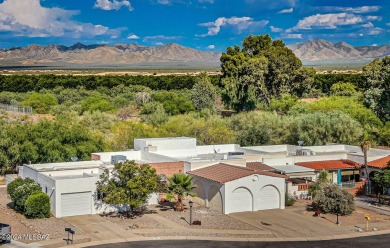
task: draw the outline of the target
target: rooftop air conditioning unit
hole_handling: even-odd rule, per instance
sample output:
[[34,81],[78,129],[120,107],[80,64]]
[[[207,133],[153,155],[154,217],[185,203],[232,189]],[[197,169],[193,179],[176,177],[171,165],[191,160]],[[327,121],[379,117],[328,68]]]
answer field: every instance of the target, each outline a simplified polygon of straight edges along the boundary
[[123,163],[127,160],[126,156],[122,155],[113,155],[115,156],[111,156],[111,164]]

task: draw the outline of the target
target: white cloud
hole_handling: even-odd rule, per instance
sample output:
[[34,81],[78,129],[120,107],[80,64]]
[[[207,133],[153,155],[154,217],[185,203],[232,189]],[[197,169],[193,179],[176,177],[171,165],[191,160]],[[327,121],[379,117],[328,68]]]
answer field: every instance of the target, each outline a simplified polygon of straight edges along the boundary
[[289,9],[284,9],[278,12],[279,13],[281,14],[286,13],[291,13],[295,10],[292,8],[287,8]]
[[128,39],[139,39],[140,37],[134,34],[130,34],[127,38]]
[[208,48],[206,49],[211,49],[209,50],[215,49],[215,45],[210,45],[206,47]]
[[319,7],[320,10],[328,12],[342,12],[355,13],[359,14],[366,13],[375,12],[379,11],[381,7],[379,6],[370,6],[352,7],[346,7],[328,6]]
[[287,33],[298,30],[307,30],[315,28],[330,29],[335,29],[339,26],[352,25],[357,24],[364,23],[368,21],[381,19],[377,16],[366,16],[366,17],[358,15],[346,13],[333,13],[331,14],[318,14],[306,17],[298,22],[293,28],[286,30]]
[[78,15],[80,11],[66,10],[59,8],[50,8],[42,7],[39,0],[4,0],[4,2],[0,4],[0,31],[8,31],[18,36],[39,37],[46,37],[55,36],[53,37],[67,36],[75,38],[84,37],[90,37],[104,35],[116,37],[121,33],[121,29],[110,29],[107,27],[90,23],[83,23],[72,20],[72,16]]
[[233,17],[229,18],[221,17],[216,20],[217,21],[212,22],[202,23],[198,25],[206,27],[208,28],[208,32],[207,34],[197,35],[203,37],[209,36],[213,36],[217,35],[220,31],[222,27],[226,26],[230,26],[234,27],[237,31],[239,33],[240,33],[245,30],[251,29],[251,30],[255,29],[262,28],[268,24],[268,20],[254,21],[254,19],[250,17]]
[[146,36],[143,38],[143,42],[150,43],[154,45],[155,45],[159,46],[164,44],[168,42],[169,43],[171,42],[179,39],[183,37],[179,36],[170,36],[160,35],[156,35],[154,36]]
[[274,27],[275,26],[270,26],[271,32],[275,32],[276,33],[281,32],[284,30],[282,28]]
[[374,46],[375,46],[375,47],[379,45],[375,43],[371,45]]
[[282,38],[287,39],[302,39],[302,34],[293,34],[289,33],[288,34],[284,34],[280,37]]
[[369,29],[367,34],[370,35],[378,35],[382,33],[383,31],[383,29],[382,28],[374,27],[376,28]]
[[134,10],[131,4],[128,0],[96,0],[94,7],[97,8],[105,10],[118,10],[122,8],[122,7],[126,7],[130,10],[128,11],[132,11]]

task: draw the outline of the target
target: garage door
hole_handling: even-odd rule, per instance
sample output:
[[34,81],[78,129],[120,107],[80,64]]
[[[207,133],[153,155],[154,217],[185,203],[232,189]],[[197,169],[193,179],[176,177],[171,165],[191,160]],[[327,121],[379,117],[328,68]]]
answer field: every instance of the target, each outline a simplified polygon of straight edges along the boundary
[[248,189],[244,188],[237,188],[237,189],[233,191],[230,202],[230,213],[252,211],[252,196]]
[[91,214],[92,195],[91,192],[80,192],[82,193],[61,194],[61,216],[64,217],[69,216],[84,215]]
[[261,189],[259,194],[257,198],[257,204],[256,210],[276,209],[280,208],[280,198],[278,190],[273,186],[266,186]]

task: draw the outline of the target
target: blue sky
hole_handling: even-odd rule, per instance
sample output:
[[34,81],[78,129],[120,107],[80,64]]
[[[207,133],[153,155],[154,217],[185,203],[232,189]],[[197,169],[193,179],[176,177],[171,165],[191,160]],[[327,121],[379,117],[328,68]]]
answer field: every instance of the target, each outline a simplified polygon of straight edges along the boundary
[[344,41],[353,45],[381,45],[390,43],[390,0],[384,0],[237,0],[75,0],[0,0],[0,48],[16,46],[57,44],[71,45],[77,42],[88,44],[105,43],[109,44],[122,43],[135,43],[149,46],[176,43],[202,50],[223,51],[229,46],[240,43],[245,36],[269,33],[274,39],[283,39],[288,45],[312,39],[320,38],[335,42]]

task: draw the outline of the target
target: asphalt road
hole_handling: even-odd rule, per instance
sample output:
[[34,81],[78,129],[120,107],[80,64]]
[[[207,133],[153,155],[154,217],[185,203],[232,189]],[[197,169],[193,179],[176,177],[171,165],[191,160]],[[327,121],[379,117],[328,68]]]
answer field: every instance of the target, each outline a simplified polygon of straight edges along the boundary
[[390,235],[380,235],[376,236],[371,236],[359,238],[347,239],[341,240],[319,241],[288,242],[233,242],[211,241],[194,241],[190,240],[174,241],[152,241],[132,242],[92,246],[90,247],[99,248],[129,248],[133,247],[152,248],[175,248],[179,247],[192,248],[215,248],[219,247],[228,248],[330,248],[328,247],[337,248],[366,248],[364,247],[386,248],[390,247]]

